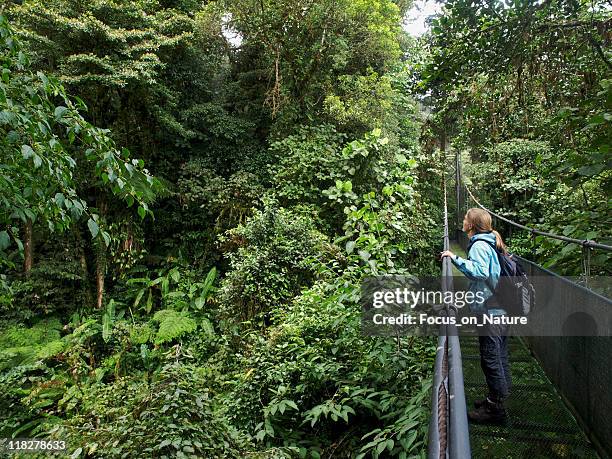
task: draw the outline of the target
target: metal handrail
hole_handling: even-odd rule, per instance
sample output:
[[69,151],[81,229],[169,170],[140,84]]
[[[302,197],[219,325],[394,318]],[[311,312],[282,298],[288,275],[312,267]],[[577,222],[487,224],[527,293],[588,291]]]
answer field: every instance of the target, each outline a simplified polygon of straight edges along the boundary
[[[428,458],[433,459],[459,459],[470,458],[471,454],[464,387],[461,352],[458,334],[455,326],[451,324],[447,325],[440,325],[434,372],[432,395],[432,412],[429,430],[429,439]],[[445,257],[442,263],[442,292],[452,291],[453,287],[450,259]],[[446,187],[444,182],[444,250],[448,250],[450,245],[449,238]],[[442,312],[449,316],[455,316],[456,308],[448,307]]]

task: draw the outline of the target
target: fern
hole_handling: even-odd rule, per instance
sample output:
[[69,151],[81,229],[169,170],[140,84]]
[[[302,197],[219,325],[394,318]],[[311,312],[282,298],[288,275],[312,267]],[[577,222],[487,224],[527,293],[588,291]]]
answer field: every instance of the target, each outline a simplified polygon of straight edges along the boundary
[[62,326],[60,322],[56,319],[41,320],[31,328],[27,328],[23,326],[13,325],[4,330],[0,334],[0,348],[5,348],[27,346],[43,343],[59,339]]
[[54,356],[64,351],[65,347],[65,342],[61,340],[54,340],[43,345],[39,346],[37,353],[37,359],[46,359]]
[[197,325],[187,312],[181,312],[169,309],[159,311],[154,315],[153,319],[161,324],[155,338],[155,344],[160,344],[171,341],[187,333],[191,333],[196,329]]
[[31,364],[38,360],[49,358],[63,351],[64,347],[64,343],[60,338],[61,323],[57,319],[41,320],[30,328],[13,325],[4,330],[0,334],[0,370],[14,366],[19,365]]
[[149,325],[150,324],[135,324],[130,326],[129,330],[131,343],[136,345],[145,344],[150,341],[153,337],[153,331]]

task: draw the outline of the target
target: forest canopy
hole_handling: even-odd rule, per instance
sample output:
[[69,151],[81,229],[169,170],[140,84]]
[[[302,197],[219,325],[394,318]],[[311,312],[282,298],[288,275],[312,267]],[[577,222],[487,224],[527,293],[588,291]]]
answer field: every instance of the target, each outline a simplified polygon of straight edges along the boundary
[[[390,274],[438,275],[443,212],[443,182],[458,154],[471,184],[486,203],[512,219],[572,237],[610,243],[610,157],[612,109],[610,8],[602,1],[446,1],[426,34],[413,38],[402,25],[411,0],[170,0],[26,0],[5,3],[1,10],[0,155],[0,437],[35,437],[66,440],[72,457],[389,457],[422,457],[425,453],[435,341],[429,338],[364,336],[360,327],[360,283],[366,276]],[[506,234],[512,250],[563,274],[581,274],[580,249],[516,232]],[[609,254],[596,253],[591,260],[592,273],[609,274]]]

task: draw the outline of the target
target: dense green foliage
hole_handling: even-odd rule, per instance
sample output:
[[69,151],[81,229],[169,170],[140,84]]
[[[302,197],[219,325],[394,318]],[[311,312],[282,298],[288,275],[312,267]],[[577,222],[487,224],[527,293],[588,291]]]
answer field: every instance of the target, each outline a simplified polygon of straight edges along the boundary
[[[7,27],[6,18],[2,15],[0,22],[2,33],[2,94],[0,99],[2,111],[2,157],[3,173],[0,184],[3,196],[0,217],[4,229],[0,234],[0,252],[10,247],[11,236],[18,245],[22,245],[14,227],[17,221],[35,221],[48,226],[50,231],[63,231],[72,221],[88,216],[87,224],[94,238],[99,235],[98,216],[89,210],[87,201],[78,195],[82,184],[76,182],[74,175],[81,163],[88,164],[90,187],[102,184],[130,206],[140,201],[140,211],[144,212],[147,208],[146,200],[150,200],[155,180],[144,170],[142,161],[137,159],[130,160],[128,150],[119,151],[107,131],[95,127],[85,120],[79,110],[84,108],[82,100],[70,100],[60,82],[40,72],[34,73],[25,54],[21,50],[12,33]],[[111,237],[105,232],[101,232],[107,245]]]
[[[3,395],[0,422],[1,435],[42,436],[67,439],[72,457],[287,457],[422,455],[425,447],[429,377],[434,349],[428,339],[372,338],[360,334],[359,280],[370,274],[437,272],[432,253],[437,247],[440,191],[427,185],[440,180],[441,163],[434,167],[425,160],[440,161],[437,153],[420,150],[421,114],[406,88],[414,74],[399,60],[409,39],[400,29],[400,17],[410,5],[383,0],[352,2],[214,2],[203,6],[190,2],[85,2],[61,0],[51,2],[25,1],[6,10],[16,32],[3,21],[4,53],[3,160],[13,182],[2,183],[6,208],[2,240],[2,310],[0,363]],[[20,108],[37,115],[11,118],[10,111]],[[127,148],[144,159],[132,161]],[[25,239],[27,247],[9,243]]]
[[[2,75],[0,92],[0,436],[66,439],[71,457],[234,457],[239,458],[424,457],[434,344],[430,338],[372,337],[361,334],[359,292],[364,276],[390,274],[437,275],[441,233],[443,176],[449,162],[440,149],[443,136],[462,154],[474,187],[497,209],[519,220],[582,238],[609,239],[608,209],[610,127],[609,22],[604,10],[581,3],[498,3],[448,2],[429,35],[417,40],[403,32],[400,21],[413,2],[388,0],[138,1],[26,0],[6,5],[0,22]],[[538,241],[539,258],[571,273],[580,269],[574,252]],[[526,254],[535,247],[524,236],[512,234],[512,247]],[[606,256],[592,259],[598,270],[605,271]]]
[[[473,2],[454,0],[446,3],[442,15],[433,21],[430,48],[431,60],[423,66],[421,86],[430,91],[437,107],[438,128],[452,134],[454,148],[468,152],[475,168],[466,167],[476,189],[486,203],[511,218],[526,224],[582,240],[592,239],[606,243],[611,241],[609,213],[612,102],[610,34],[611,16],[608,2],[602,1],[515,2],[508,6],[501,2]],[[529,235],[514,232],[511,242],[522,252],[549,266],[568,274],[581,274],[580,247],[575,244],[567,245],[539,237],[530,242]],[[591,258],[593,273],[609,273],[610,252],[595,252]]]

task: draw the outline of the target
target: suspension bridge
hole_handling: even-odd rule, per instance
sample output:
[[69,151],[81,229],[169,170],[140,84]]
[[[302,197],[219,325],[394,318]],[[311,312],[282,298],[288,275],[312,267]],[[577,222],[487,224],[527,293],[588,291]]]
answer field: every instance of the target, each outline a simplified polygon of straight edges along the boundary
[[[434,372],[428,455],[429,459],[502,458],[609,458],[612,451],[612,390],[609,385],[612,380],[612,337],[601,332],[606,330],[605,323],[599,336],[510,336],[509,357],[513,383],[511,393],[507,401],[508,421],[505,425],[468,424],[467,413],[474,401],[486,395],[486,385],[480,366],[477,336],[459,336],[454,325],[440,325]],[[467,207],[478,206],[491,213],[495,227],[503,223],[546,237],[581,245],[585,280],[589,280],[590,273],[590,254],[592,250],[612,251],[612,247],[591,240],[578,240],[529,227],[515,222],[483,206],[462,179],[459,155],[455,155],[454,213],[449,216],[448,186],[444,182],[444,250],[451,250],[465,257],[468,240],[460,227]],[[556,291],[537,296],[535,308],[549,308],[562,328],[570,324],[582,305],[594,305],[604,311],[610,323],[612,301],[584,286],[562,277],[528,260],[518,257],[530,277],[541,276],[555,281]],[[442,268],[442,287],[445,292],[453,289],[453,276],[461,276],[446,256]],[[442,314],[457,315],[457,309],[449,306]]]

